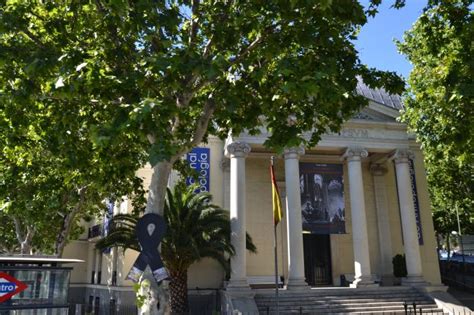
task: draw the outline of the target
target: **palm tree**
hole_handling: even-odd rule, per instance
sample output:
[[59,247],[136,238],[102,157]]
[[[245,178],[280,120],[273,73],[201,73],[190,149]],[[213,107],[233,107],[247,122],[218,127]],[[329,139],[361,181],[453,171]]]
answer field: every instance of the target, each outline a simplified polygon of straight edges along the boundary
[[[189,312],[188,306],[187,283],[187,273],[190,266],[201,259],[207,257],[217,260],[224,268],[228,274],[230,270],[228,256],[234,254],[234,249],[230,242],[230,222],[228,212],[215,205],[211,204],[212,196],[206,192],[195,193],[196,186],[187,187],[183,184],[177,184],[172,192],[168,188],[164,211],[164,217],[168,227],[167,232],[162,242],[161,251],[162,258],[171,278],[169,286],[170,294],[170,305],[172,314],[185,314]],[[99,241],[96,246],[100,249],[116,246],[133,249],[139,251],[140,249],[135,233],[135,228],[138,218],[137,214],[122,214],[116,216],[112,219],[113,228],[110,234]],[[256,248],[248,234],[246,234],[247,249],[252,252],[256,252]]]

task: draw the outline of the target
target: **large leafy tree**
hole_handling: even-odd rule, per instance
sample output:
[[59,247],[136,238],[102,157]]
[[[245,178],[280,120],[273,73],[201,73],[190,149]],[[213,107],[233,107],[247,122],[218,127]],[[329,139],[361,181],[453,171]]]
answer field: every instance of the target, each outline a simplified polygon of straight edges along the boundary
[[[172,314],[182,314],[188,312],[187,274],[190,266],[203,258],[208,257],[216,260],[223,266],[225,270],[229,271],[228,255],[234,255],[234,249],[230,242],[230,221],[228,212],[211,203],[212,199],[210,194],[206,192],[195,193],[196,186],[185,187],[182,183],[175,186],[173,190],[168,189],[167,197],[165,202],[164,217],[168,229],[161,246],[161,255],[164,263],[170,274],[171,280],[170,284],[171,310]],[[112,221],[114,227],[109,235],[98,242],[97,247],[102,249],[114,246],[119,246],[125,249],[140,250],[135,231],[138,217],[138,212],[132,214],[124,214],[115,216]],[[247,248],[254,253],[256,249],[249,235],[247,236]]]
[[366,12],[357,1],[192,1],[118,1],[75,2],[5,1],[0,12],[0,45],[3,56],[0,68],[2,79],[2,98],[7,98],[20,109],[31,105],[68,108],[97,113],[110,112],[109,120],[96,129],[97,144],[122,141],[125,133],[140,137],[154,170],[148,198],[147,211],[162,212],[166,185],[171,167],[183,154],[204,140],[209,133],[227,137],[230,131],[236,136],[244,129],[256,134],[264,124],[271,132],[267,144],[277,149],[305,142],[302,135],[304,131],[312,131],[308,144],[313,146],[327,129],[335,130],[356,110],[367,102],[355,93],[358,74],[371,86],[384,84],[391,90],[400,89],[400,80],[394,74],[375,71],[360,64],[351,40],[355,39],[358,28],[366,22]]
[[[227,1],[173,0],[159,1],[146,0],[134,1],[54,1],[2,0],[0,10],[0,100],[15,112],[25,113],[33,108],[38,116],[52,109],[65,114],[51,116],[50,124],[57,127],[56,134],[65,137],[61,124],[64,120],[78,118],[85,112],[93,121],[99,117],[99,123],[87,123],[73,132],[92,140],[98,148],[119,147],[129,139],[146,151],[153,170],[146,208],[147,212],[163,213],[167,182],[171,169],[183,154],[206,139],[209,134],[225,137],[230,133],[237,136],[243,129],[255,135],[265,126],[270,135],[265,145],[280,151],[284,146],[314,145],[327,130],[337,131],[341,124],[357,110],[366,104],[366,100],[356,94],[357,76],[361,76],[368,85],[374,87],[383,86],[391,92],[401,92],[402,82],[395,74],[377,71],[361,64],[352,43],[359,28],[367,22],[367,16],[374,13],[381,0],[372,0],[367,12],[357,0]],[[20,142],[15,140],[8,147],[15,147]],[[49,131],[39,136],[43,139],[49,136]]]
[[[86,112],[77,108],[70,108],[44,103],[36,103],[27,97],[28,106],[23,108],[18,101],[13,102],[7,97],[3,97],[4,102],[0,106],[0,142],[2,150],[0,157],[0,199],[3,205],[0,214],[4,223],[5,236],[9,241],[5,243],[4,251],[19,251],[23,253],[53,253],[60,256],[70,236],[81,232],[79,221],[98,214],[105,208],[104,201],[107,197],[117,199],[126,194],[132,194],[138,201],[142,194],[141,180],[135,176],[135,171],[140,165],[140,148],[133,141],[125,142],[120,146],[109,146],[105,149],[96,147],[83,130],[101,122],[100,116],[92,111]],[[16,239],[16,246],[12,242],[12,232]]]
[[474,14],[472,0],[431,0],[420,17],[409,31],[405,33],[404,42],[399,44],[399,48],[408,58],[414,67],[408,79],[409,87],[405,99],[406,110],[402,118],[416,134],[424,149],[430,191],[434,209],[435,229],[440,233],[448,233],[458,229],[457,220],[457,211],[459,214],[463,233],[474,233],[474,198],[473,194],[474,180],[474,139],[473,135],[474,117],[474,64],[473,60],[474,50],[473,42],[474,34]]

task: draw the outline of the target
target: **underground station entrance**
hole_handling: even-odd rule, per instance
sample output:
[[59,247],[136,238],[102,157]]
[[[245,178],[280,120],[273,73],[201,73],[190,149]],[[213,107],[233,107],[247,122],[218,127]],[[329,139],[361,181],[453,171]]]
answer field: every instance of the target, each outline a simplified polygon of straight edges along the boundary
[[73,263],[80,263],[84,261],[73,259],[64,259],[52,257],[24,256],[0,256],[0,315],[45,315],[68,314],[68,296],[70,275],[72,268],[66,265]]

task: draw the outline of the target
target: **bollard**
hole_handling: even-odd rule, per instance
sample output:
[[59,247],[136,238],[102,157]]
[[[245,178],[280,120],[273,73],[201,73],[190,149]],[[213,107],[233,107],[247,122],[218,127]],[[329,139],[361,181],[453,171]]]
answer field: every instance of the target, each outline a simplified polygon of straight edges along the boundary
[[419,315],[422,315],[422,308],[420,306],[419,311]]
[[413,303],[412,306],[413,304],[414,315],[418,314],[417,313],[416,308],[416,304],[414,301]]
[[406,300],[403,305],[404,306],[405,314],[406,315],[408,315],[408,306],[406,302]]

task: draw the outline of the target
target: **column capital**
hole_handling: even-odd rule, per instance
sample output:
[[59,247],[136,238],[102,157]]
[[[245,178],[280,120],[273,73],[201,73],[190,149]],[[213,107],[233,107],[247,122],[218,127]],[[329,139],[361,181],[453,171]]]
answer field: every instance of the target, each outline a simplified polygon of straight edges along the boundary
[[245,157],[250,153],[251,149],[250,145],[244,142],[239,141],[235,141],[226,145],[225,151],[225,155],[230,158],[233,157]]
[[342,155],[341,159],[346,159],[349,161],[353,161],[360,160],[363,158],[369,157],[368,156],[368,152],[365,148],[357,147],[348,147],[343,155]]
[[397,149],[390,157],[390,159],[395,161],[396,164],[404,163],[408,163],[409,161],[409,159],[413,159],[414,157],[414,153],[411,151],[407,149]]
[[370,165],[370,172],[371,172],[373,176],[382,176],[386,174],[387,172],[387,168],[384,164],[372,163]]
[[292,147],[288,148],[285,148],[283,153],[285,161],[287,159],[298,159],[299,157],[300,156],[305,154],[305,150],[304,147]]
[[221,169],[221,170],[225,171],[229,171],[230,167],[230,162],[229,158],[223,157],[220,162],[219,165]]

